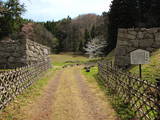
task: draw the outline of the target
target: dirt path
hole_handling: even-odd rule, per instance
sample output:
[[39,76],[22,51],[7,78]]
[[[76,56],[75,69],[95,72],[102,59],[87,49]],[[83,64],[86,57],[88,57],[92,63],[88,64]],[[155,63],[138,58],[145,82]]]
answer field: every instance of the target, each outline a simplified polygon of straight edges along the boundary
[[58,72],[54,78],[48,85],[46,88],[44,93],[39,100],[35,102],[30,111],[30,112],[26,113],[28,117],[26,120],[116,120],[115,113],[110,104],[106,102],[106,99],[101,99],[106,97],[105,96],[101,94],[101,96],[94,88],[94,86],[90,85],[86,80],[84,76],[81,74],[80,69],[79,67],[75,67],[73,68],[67,68],[63,70]]

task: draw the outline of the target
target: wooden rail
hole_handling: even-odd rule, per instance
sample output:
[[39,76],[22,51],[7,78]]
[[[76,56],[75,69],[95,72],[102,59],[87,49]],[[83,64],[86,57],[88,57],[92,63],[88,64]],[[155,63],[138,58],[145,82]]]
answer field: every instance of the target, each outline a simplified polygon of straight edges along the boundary
[[126,72],[123,71],[117,68],[113,67],[112,66],[109,62],[105,62],[103,61],[98,63],[99,75],[102,79],[104,83],[106,88],[113,94],[113,96],[119,97],[125,104],[129,104],[131,107],[132,111],[134,111],[136,115],[135,117],[139,120],[160,120],[160,81],[157,81],[157,83],[151,83],[145,80],[142,80],[135,76],[130,73]]
[[23,67],[14,69],[14,70],[7,71],[0,73],[0,110],[1,110],[6,107],[9,102],[14,99],[17,95],[21,94],[21,93],[35,82],[42,74],[43,73],[50,68],[51,68],[51,65],[49,59],[47,61],[39,62],[35,64],[30,65]]

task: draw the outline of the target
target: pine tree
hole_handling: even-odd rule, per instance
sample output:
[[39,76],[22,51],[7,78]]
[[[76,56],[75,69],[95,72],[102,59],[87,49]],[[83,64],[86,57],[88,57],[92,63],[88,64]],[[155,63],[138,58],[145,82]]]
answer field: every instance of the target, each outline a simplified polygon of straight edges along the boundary
[[152,0],[136,0],[136,4],[137,8],[136,6],[137,10],[137,19],[136,26],[141,27],[147,27],[148,25],[147,20],[148,22],[148,13],[151,6]]
[[84,48],[83,41],[80,41],[79,47],[79,51],[83,53],[84,51],[83,46]]
[[23,4],[20,4],[19,0],[9,0],[6,2],[4,2],[1,6],[7,11],[1,14],[0,23],[1,29],[0,33],[0,37],[1,37],[14,33],[12,32],[17,32],[19,29],[22,23],[21,24],[22,20],[21,22],[22,19],[21,16],[24,11],[25,11],[24,6]]
[[84,41],[85,39],[84,46],[86,46],[86,45],[89,41],[91,38],[89,31],[86,29],[85,28],[84,37]]
[[90,35],[92,40],[94,37],[95,39],[96,33],[96,29],[94,24],[91,29]]
[[147,20],[148,18],[148,23],[149,27],[160,27],[160,0],[152,0],[151,5],[150,3],[151,6],[148,13],[148,17]]
[[137,6],[136,0],[113,0],[111,6],[109,13],[109,24],[110,22],[109,29],[109,40],[108,42],[109,46],[109,50],[111,50],[116,47],[117,40],[118,28],[131,28],[136,26],[137,16],[137,8],[136,4]]

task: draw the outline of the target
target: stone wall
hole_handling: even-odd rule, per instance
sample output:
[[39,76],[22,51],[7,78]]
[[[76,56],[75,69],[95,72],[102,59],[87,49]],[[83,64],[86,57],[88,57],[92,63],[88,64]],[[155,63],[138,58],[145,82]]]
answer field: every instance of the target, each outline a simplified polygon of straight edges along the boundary
[[45,46],[32,41],[28,39],[26,39],[26,46],[27,50],[26,48],[27,51],[26,52],[28,65],[30,63],[34,63],[38,61],[42,61],[47,59],[49,54],[50,54],[50,49],[49,48]]
[[24,66],[28,64],[36,63],[36,62],[40,61],[45,60],[47,59],[49,54],[50,54],[50,49],[47,47],[32,41],[28,39],[21,39],[19,40],[2,40],[0,43],[0,68],[3,69],[5,68],[6,69],[14,68]]
[[141,49],[148,50],[150,52],[152,52],[159,48],[160,48],[160,28],[155,28],[147,29],[143,28],[139,29],[137,28],[135,29],[119,29],[118,34],[116,50],[115,61],[115,65],[122,68],[126,68],[130,66],[130,52],[131,52],[137,49]]

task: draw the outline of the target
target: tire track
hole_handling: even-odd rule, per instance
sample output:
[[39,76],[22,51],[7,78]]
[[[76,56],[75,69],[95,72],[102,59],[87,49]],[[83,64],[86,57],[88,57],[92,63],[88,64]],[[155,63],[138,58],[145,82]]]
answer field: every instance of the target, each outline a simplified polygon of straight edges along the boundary
[[87,82],[84,78],[80,72],[80,70],[73,70],[75,71],[74,76],[75,74],[75,78],[77,81],[77,83],[81,92],[81,98],[88,103],[85,105],[88,106],[90,109],[90,114],[93,116],[94,120],[116,120],[117,118],[115,117],[115,113],[111,106],[107,103],[103,101],[98,97],[100,96],[96,96],[96,93],[93,93],[93,92],[90,87],[89,87]]
[[65,69],[64,73],[61,79],[60,85],[56,93],[56,99],[53,109],[56,111],[53,114],[53,120],[93,120],[92,115],[91,117],[89,113],[88,115],[88,109],[85,105],[84,107],[84,102],[81,98],[80,96],[80,92],[78,88],[77,83],[74,77],[73,67],[69,69]]
[[59,85],[59,81],[61,76],[63,72],[62,71],[58,71],[58,72],[54,78],[49,82],[47,87],[45,89],[43,94],[38,100],[38,102],[37,100],[35,104],[34,104],[29,112],[28,118],[25,120],[51,120],[51,114],[53,113],[52,106],[54,102],[55,98],[55,96],[54,95],[57,90],[57,89]]

